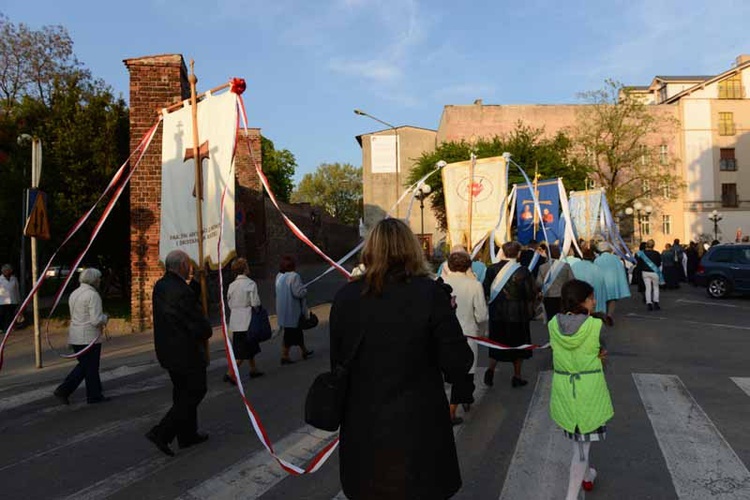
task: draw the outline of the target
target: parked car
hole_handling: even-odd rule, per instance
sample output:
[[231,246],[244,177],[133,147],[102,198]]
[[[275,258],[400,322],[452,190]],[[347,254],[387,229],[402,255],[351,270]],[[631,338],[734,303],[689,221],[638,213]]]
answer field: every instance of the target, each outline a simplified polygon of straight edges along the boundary
[[[67,265],[63,265],[61,266],[51,266],[47,271],[45,275],[48,278],[66,278],[70,273],[70,267]],[[79,266],[76,271],[77,275],[85,269],[85,266]]]
[[715,298],[724,298],[734,292],[741,293],[750,293],[750,244],[722,244],[711,247],[701,259],[695,276],[696,282],[699,286],[705,286],[709,296]]

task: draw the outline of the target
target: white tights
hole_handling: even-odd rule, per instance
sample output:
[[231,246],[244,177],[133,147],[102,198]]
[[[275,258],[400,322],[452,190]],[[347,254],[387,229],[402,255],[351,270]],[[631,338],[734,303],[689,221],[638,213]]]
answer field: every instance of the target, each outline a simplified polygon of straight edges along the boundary
[[593,481],[594,477],[596,473],[593,468],[589,468],[589,458],[590,442],[572,442],[573,448],[568,489],[566,500],[577,500],[581,487],[582,481]]

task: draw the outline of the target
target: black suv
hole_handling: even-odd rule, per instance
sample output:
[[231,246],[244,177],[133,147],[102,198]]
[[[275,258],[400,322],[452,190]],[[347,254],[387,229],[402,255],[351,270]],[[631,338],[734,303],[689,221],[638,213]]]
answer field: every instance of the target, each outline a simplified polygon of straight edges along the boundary
[[712,246],[702,258],[698,267],[695,278],[698,285],[706,287],[708,295],[714,298],[724,298],[733,292],[750,293],[750,244],[723,244]]

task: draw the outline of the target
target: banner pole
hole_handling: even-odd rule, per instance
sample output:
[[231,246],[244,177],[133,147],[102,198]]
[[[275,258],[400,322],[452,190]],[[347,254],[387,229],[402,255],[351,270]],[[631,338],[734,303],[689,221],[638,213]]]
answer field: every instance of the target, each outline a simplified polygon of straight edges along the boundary
[[467,249],[473,249],[472,235],[473,203],[474,173],[476,156],[472,150],[469,168],[468,197],[468,234]]
[[[202,158],[199,151],[200,147],[198,125],[197,94],[196,90],[197,82],[197,78],[194,72],[194,60],[191,59],[189,80],[191,93],[191,108],[193,131],[193,154],[195,166],[195,189],[197,224],[198,261],[196,272],[198,273],[201,289],[201,303],[204,316],[208,317],[207,290],[207,286],[204,259],[203,242],[203,222],[202,209],[203,187],[201,166]],[[210,357],[208,346],[208,339],[205,342],[207,361]]]

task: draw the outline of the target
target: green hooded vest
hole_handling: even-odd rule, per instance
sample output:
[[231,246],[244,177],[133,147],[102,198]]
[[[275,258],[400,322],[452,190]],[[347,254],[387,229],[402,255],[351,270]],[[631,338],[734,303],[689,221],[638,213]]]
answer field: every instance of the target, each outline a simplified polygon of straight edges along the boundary
[[559,426],[572,434],[578,426],[578,432],[582,434],[593,432],[613,417],[614,413],[605,378],[602,369],[602,363],[598,356],[600,349],[600,334],[602,321],[592,317],[587,318],[575,334],[569,335],[562,334],[556,316],[548,324],[554,369],[550,405],[551,417]]

